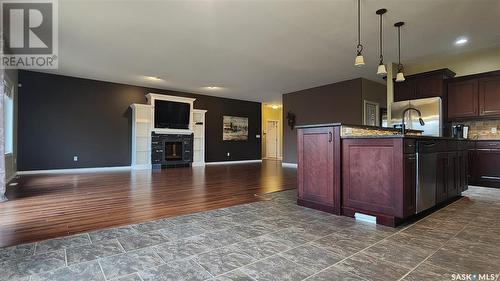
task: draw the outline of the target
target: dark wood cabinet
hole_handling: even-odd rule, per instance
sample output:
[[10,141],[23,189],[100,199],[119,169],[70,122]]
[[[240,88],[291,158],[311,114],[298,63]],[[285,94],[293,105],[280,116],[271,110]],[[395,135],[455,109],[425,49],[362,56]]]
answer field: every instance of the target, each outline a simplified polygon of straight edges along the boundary
[[416,80],[416,94],[417,98],[441,97],[443,97],[444,89],[444,85],[443,76],[439,74],[427,76],[420,78]]
[[476,184],[477,180],[476,181],[475,166],[475,158],[476,152],[474,148],[469,148],[468,151],[468,156],[467,183],[470,184]]
[[450,82],[448,85],[448,105],[447,109],[448,115],[448,119],[456,119],[461,118],[474,117],[478,115],[478,82],[475,78],[471,80],[469,80],[454,82]]
[[394,82],[394,101],[401,101],[413,99],[436,97],[440,97],[444,99],[446,90],[445,80],[454,76],[456,74],[448,69],[442,69],[434,71],[408,76],[404,82]]
[[309,207],[315,208],[334,213],[340,214],[340,127],[335,127],[330,127],[298,128],[298,204]]
[[476,181],[477,184],[483,186],[496,187],[500,187],[500,149],[494,149],[478,148],[476,151],[476,155],[473,164],[477,176]]
[[402,82],[395,82],[394,85],[394,102],[401,101],[415,99],[416,97],[416,83],[415,79],[413,79],[409,78]]
[[459,193],[459,185],[460,179],[459,174],[460,168],[459,170],[458,153],[456,152],[449,152],[448,155],[448,159],[447,180],[448,178],[447,185],[447,198],[451,198],[458,195]]
[[[344,215],[353,216],[357,212],[376,216],[378,223],[393,225],[415,214],[417,210],[417,178],[425,177],[430,183],[422,186],[422,188],[432,186],[435,179],[436,189],[436,204],[450,201],[459,196],[462,191],[461,186],[465,180],[466,168],[463,164],[466,146],[463,141],[447,140],[437,140],[409,139],[393,138],[388,139],[380,138],[356,138],[342,140],[342,210]],[[433,144],[426,153],[429,154],[427,160],[437,159],[437,170],[435,175],[427,175],[424,168],[418,176],[417,165],[418,160],[415,153],[417,147],[419,152],[422,153],[422,142],[429,142]],[[433,165],[421,158],[421,164]],[[431,193],[431,198],[435,195]],[[436,158],[432,156],[436,154]]]
[[460,155],[459,161],[460,169],[460,173],[459,171],[460,179],[460,188],[459,193],[468,189],[468,152],[467,150],[459,151]]
[[405,154],[404,157],[404,168],[403,166],[404,174],[403,178],[404,182],[404,187],[403,196],[404,204],[403,202],[404,210],[403,217],[408,217],[415,214],[416,208],[415,203],[416,205],[416,180],[417,176],[416,171],[417,163],[416,158],[416,154]]
[[479,116],[500,116],[500,75],[496,76],[487,77],[479,79],[478,85],[479,89]]
[[437,157],[436,184],[436,203],[440,203],[446,201],[448,198],[448,193],[447,189],[448,181],[448,152],[442,152],[438,153]]
[[467,119],[500,118],[500,71],[485,73],[452,79],[448,81],[447,92],[447,117],[449,121]]

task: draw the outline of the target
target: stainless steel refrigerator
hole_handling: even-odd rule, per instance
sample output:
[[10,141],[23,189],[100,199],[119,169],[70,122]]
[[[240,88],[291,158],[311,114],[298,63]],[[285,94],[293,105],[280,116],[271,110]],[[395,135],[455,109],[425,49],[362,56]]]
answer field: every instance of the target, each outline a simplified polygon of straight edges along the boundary
[[391,125],[397,125],[402,123],[402,112],[409,107],[419,109],[422,115],[421,117],[424,121],[426,125],[422,126],[419,122],[419,117],[417,112],[413,110],[408,111],[405,115],[405,121],[406,129],[423,130],[423,135],[436,136],[442,136],[443,117],[442,114],[442,102],[440,97],[433,98],[429,98],[411,100],[396,102],[391,103]]

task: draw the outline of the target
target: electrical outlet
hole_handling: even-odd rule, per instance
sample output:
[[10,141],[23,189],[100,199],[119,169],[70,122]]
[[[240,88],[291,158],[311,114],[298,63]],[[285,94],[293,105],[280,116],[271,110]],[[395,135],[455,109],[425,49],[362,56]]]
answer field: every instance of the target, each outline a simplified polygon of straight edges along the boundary
[[78,162],[78,156],[73,156],[73,160],[74,162]]
[[230,153],[228,151],[227,153],[227,157],[230,157]]
[[258,134],[256,136],[257,139],[261,138],[261,136],[262,135]]
[[492,127],[491,129],[491,133],[496,134],[497,132],[497,127]]

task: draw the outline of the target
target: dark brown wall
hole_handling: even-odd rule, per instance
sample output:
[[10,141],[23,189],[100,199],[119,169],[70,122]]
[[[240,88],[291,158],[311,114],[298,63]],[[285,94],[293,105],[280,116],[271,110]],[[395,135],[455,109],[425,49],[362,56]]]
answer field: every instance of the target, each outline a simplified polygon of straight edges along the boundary
[[[261,142],[255,137],[261,132],[261,104],[259,103],[165,90],[148,88],[79,78],[26,71],[19,71],[19,81],[22,85],[19,92],[18,170],[29,170],[98,167],[129,166],[131,161],[131,112],[129,106],[133,103],[146,103],[145,95],[149,92],[195,98],[194,108],[208,110],[206,117],[206,162],[261,159]],[[249,140],[244,142],[222,142],[222,115],[249,117]],[[73,155],[79,155],[79,162],[73,162]],[[230,151],[230,157],[225,156]]]
[[296,129],[291,130],[287,123],[286,114],[290,111],[296,115],[296,125],[305,125],[338,122],[353,124],[362,124],[362,79],[354,79],[345,81],[309,89],[299,91],[283,95],[283,118],[284,122],[283,133],[283,162],[290,163],[296,163],[296,151],[297,143]]

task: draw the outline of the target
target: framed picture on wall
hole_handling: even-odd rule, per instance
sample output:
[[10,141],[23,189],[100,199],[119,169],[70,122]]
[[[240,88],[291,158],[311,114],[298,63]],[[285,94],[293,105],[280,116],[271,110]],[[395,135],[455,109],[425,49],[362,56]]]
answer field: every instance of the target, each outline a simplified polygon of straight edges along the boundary
[[223,141],[244,141],[248,140],[248,118],[244,117],[227,116],[223,116]]

